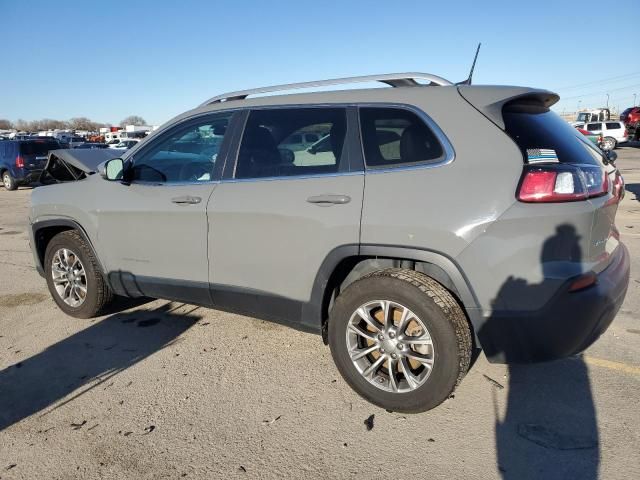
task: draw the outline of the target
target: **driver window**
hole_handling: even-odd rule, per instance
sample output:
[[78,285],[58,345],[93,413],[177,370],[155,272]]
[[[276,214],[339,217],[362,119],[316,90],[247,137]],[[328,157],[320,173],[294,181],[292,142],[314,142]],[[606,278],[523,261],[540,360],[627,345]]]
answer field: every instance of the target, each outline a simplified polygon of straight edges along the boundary
[[183,129],[173,130],[149,151],[143,153],[139,158],[135,158],[132,170],[132,181],[160,183],[192,183],[207,182],[213,179],[214,168],[232,113],[208,118]]

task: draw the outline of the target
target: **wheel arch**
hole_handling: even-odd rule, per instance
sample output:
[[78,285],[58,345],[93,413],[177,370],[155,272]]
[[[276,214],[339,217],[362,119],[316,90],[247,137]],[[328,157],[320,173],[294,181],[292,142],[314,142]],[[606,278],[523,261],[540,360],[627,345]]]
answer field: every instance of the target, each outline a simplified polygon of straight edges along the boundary
[[64,231],[73,230],[78,232],[92,252],[97,262],[102,276],[107,282],[107,277],[103,266],[92,243],[83,227],[77,222],[73,220],[65,218],[38,221],[32,224],[32,231],[33,247],[35,254],[37,263],[36,267],[39,272],[44,272],[44,259],[47,246],[52,239],[56,235]]
[[303,316],[313,316],[320,323],[324,343],[327,343],[327,329],[330,306],[338,293],[354,281],[375,270],[392,266],[420,271],[433,278],[450,291],[465,310],[474,335],[480,325],[480,319],[476,313],[479,311],[479,304],[466,276],[454,260],[442,253],[431,250],[383,245],[364,244],[362,245],[345,245],[336,248],[329,253],[323,262],[316,276],[312,290],[310,301],[303,309]]

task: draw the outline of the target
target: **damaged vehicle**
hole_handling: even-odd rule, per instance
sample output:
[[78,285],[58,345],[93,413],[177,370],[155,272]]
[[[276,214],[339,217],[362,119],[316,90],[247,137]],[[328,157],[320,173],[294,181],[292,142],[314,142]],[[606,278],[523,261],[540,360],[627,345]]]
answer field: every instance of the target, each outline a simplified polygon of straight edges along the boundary
[[99,164],[122,154],[125,150],[101,149],[62,149],[53,151],[48,154],[47,161],[40,175],[40,183],[47,185],[81,180],[97,172]]
[[[175,300],[274,321],[322,336],[347,384],[372,403],[397,412],[421,412],[435,407],[450,397],[481,348],[491,362],[539,362],[571,356],[586,349],[610,326],[625,297],[629,280],[629,255],[614,224],[622,184],[614,164],[596,147],[549,108],[560,99],[555,93],[535,88],[457,84],[429,73],[402,73],[328,80],[239,91],[217,96],[171,120],[118,158],[107,158],[114,151],[56,151],[45,170],[52,183],[33,191],[29,222],[34,262],[59,308],[73,317],[90,318],[101,314],[115,295]],[[286,90],[379,81],[388,87],[282,95]],[[320,144],[291,149],[291,138],[317,131]]]

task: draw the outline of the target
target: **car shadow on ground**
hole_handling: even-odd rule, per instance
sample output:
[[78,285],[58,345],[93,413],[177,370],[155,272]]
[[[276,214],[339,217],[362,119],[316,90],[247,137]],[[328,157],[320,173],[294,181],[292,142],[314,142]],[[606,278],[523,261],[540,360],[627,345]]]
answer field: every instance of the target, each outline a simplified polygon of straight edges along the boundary
[[[545,331],[558,332],[561,327],[551,318],[541,318],[528,328],[522,328],[528,323],[526,318],[516,318],[496,316],[489,318],[479,333],[487,356],[496,355],[508,364],[508,391],[506,411],[501,419],[497,400],[502,384],[493,381],[497,467],[504,479],[569,479],[594,480],[598,478],[600,451],[597,417],[587,367],[581,355],[553,362],[534,364],[513,364],[514,359],[520,360],[523,349],[532,341],[551,352],[561,350],[564,334],[552,339]],[[580,262],[582,254],[576,229],[570,225],[561,225],[556,228],[556,233],[545,241],[541,255],[543,277],[547,279],[554,276],[550,270],[558,262]],[[546,295],[549,289],[558,288],[547,280],[532,284],[521,278],[508,278],[493,303],[495,310],[510,300],[524,296]],[[487,332],[496,332],[496,328],[499,332],[510,331],[507,342],[493,344],[489,339],[482,341]]]
[[194,313],[199,307],[192,307],[185,313],[177,313],[177,309],[184,310],[184,306],[167,303],[155,309],[134,311],[114,314],[55,344],[26,360],[19,362],[0,371],[0,431],[23,419],[53,406],[57,408],[70,402],[111,378],[115,375],[175,342],[178,337],[202,318]]
[[626,184],[625,186],[625,190],[630,193],[633,193],[635,196],[635,200],[640,201],[640,184],[638,183],[632,183],[630,184]]

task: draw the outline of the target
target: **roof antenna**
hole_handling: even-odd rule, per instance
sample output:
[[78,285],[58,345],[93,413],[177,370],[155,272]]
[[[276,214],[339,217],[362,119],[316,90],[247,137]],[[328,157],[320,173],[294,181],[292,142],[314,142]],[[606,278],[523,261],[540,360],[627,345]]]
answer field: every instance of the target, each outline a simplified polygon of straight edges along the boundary
[[472,81],[472,78],[475,66],[479,52],[481,45],[481,43],[479,43],[477,48],[471,68],[468,78],[466,80],[456,83],[456,85],[471,85]]

